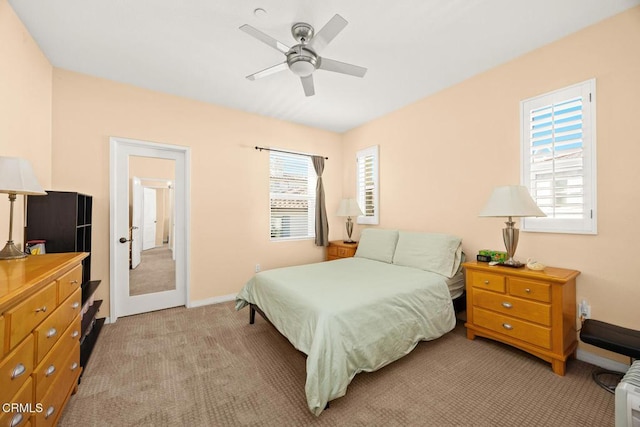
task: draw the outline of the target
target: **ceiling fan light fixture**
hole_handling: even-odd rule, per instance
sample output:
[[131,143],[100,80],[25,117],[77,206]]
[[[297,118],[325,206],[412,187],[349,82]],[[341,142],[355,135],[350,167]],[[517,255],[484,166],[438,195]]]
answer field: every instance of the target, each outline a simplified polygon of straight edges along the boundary
[[289,63],[289,67],[291,71],[295,74],[300,77],[305,77],[311,75],[315,70],[315,66],[310,62],[304,58],[300,58]]

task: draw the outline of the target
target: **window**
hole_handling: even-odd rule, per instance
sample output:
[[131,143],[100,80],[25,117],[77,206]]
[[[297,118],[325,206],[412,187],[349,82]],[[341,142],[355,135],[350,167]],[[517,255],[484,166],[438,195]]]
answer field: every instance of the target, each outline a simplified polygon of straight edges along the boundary
[[270,151],[270,226],[271,240],[280,240],[310,238],[315,238],[315,190],[317,177],[310,156]]
[[358,203],[364,214],[358,217],[357,222],[360,224],[379,224],[379,190],[378,169],[379,165],[378,146],[374,146],[361,150],[356,153],[357,167],[357,183],[356,194]]
[[523,218],[521,228],[526,231],[537,231],[567,233],[596,234],[597,230],[596,211],[596,155],[595,112],[595,80],[588,81],[526,100],[521,102],[521,134],[522,172],[521,181],[530,191],[533,198],[547,217],[537,218]]

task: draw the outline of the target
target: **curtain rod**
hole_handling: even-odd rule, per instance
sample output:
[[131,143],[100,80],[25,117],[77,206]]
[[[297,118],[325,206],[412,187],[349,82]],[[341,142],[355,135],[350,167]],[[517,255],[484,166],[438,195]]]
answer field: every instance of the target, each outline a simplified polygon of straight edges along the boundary
[[[291,154],[304,156],[313,157],[316,155],[293,152],[275,149],[264,147],[255,146],[255,149],[260,151],[264,150],[278,152]],[[324,159],[328,160],[328,157],[324,157]]]

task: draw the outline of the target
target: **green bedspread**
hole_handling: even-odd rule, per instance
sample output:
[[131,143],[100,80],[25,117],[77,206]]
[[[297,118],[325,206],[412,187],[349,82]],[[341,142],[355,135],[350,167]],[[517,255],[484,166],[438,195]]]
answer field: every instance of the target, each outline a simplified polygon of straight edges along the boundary
[[333,261],[264,271],[255,275],[236,296],[236,310],[252,303],[260,307],[272,323],[296,348],[307,355],[306,370],[307,374],[305,390],[309,409],[317,416],[322,412],[328,401],[343,396],[349,383],[358,372],[374,371],[407,354],[422,340],[436,339],[455,327],[455,316],[449,291],[443,276],[423,270],[360,258],[349,258]]

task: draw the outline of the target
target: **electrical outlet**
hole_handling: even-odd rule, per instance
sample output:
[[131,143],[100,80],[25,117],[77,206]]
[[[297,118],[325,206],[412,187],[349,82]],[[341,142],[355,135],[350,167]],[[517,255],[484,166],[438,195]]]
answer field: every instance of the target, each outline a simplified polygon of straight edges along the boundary
[[260,264],[256,264],[255,267],[255,272],[257,273],[261,271],[261,267]]
[[584,319],[589,319],[591,316],[591,308],[586,299],[584,299],[580,302],[579,307],[579,312],[580,316]]

